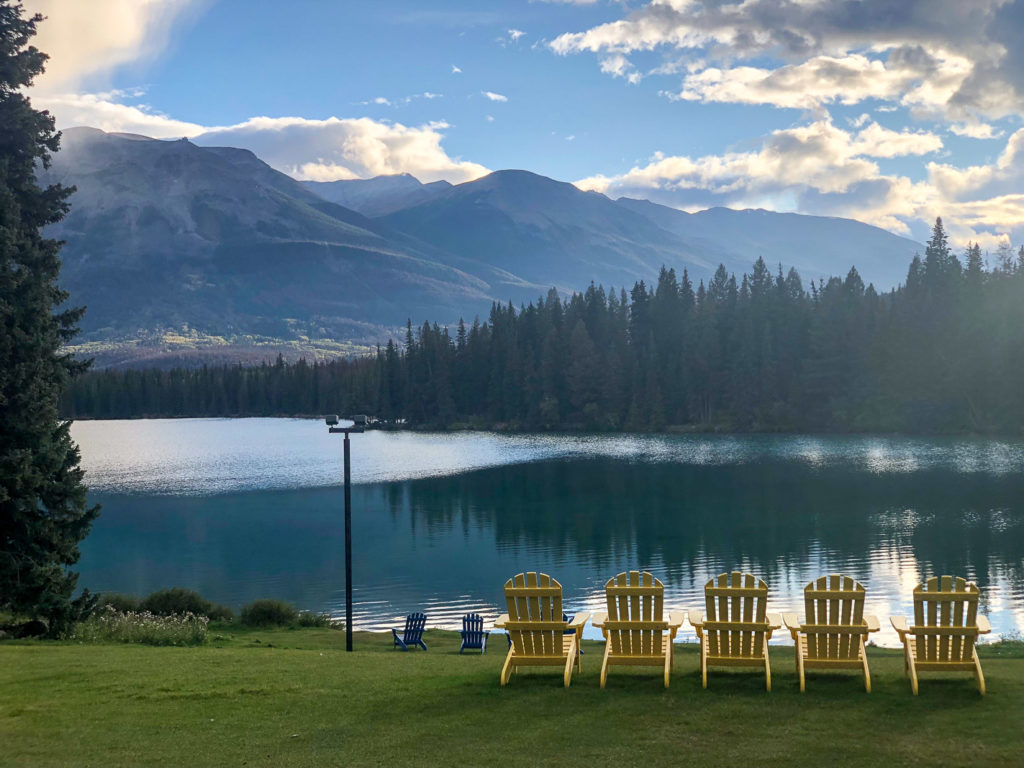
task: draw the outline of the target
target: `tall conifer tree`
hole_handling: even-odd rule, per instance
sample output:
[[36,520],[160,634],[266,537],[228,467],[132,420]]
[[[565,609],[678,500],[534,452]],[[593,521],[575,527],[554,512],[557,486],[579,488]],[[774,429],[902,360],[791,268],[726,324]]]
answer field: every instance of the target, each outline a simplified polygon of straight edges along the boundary
[[90,606],[88,592],[72,601],[77,576],[66,569],[79,558],[78,543],[87,533],[98,508],[88,508],[78,449],[70,437],[70,422],[59,420],[58,401],[71,376],[83,368],[61,349],[74,336],[81,309],[58,309],[69,296],[57,287],[60,242],[42,237],[40,229],[61,219],[68,209],[67,198],[73,190],[55,186],[39,188],[35,175],[37,164],[47,165],[60,143],[51,115],[35,110],[22,92],[43,69],[47,56],[28,44],[42,16],[23,17],[20,4],[0,0],[0,610],[45,626],[51,635],[60,633]]

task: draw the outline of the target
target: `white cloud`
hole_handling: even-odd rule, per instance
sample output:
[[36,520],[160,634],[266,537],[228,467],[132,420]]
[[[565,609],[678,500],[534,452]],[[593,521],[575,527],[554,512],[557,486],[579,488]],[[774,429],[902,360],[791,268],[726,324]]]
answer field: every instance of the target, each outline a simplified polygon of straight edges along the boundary
[[[897,103],[920,115],[964,122],[983,114],[994,119],[1024,112],[1024,54],[1017,43],[1024,21],[1008,0],[966,0],[941,4],[930,0],[860,0],[856,4],[814,0],[655,0],[621,19],[578,32],[562,34],[549,43],[552,50],[563,55],[587,51],[597,54],[602,70],[620,76],[622,69],[607,63],[637,52],[665,49],[703,57],[709,63],[690,70],[675,97],[688,100],[756,104],[816,110],[829,103],[855,104],[871,98]],[[736,65],[742,60],[757,61],[757,66]]]
[[35,104],[54,111],[59,129],[84,124],[112,132],[137,133],[156,138],[191,137],[197,144],[241,147],[251,150],[273,167],[298,178],[321,180],[370,177],[383,174],[410,173],[423,181],[446,180],[457,183],[477,178],[489,172],[483,165],[448,156],[442,145],[443,131],[450,127],[445,121],[435,121],[419,126],[377,121],[368,118],[311,120],[299,117],[257,117],[235,125],[211,127],[173,119],[144,107],[114,102],[119,93],[34,97]]
[[457,74],[462,73],[462,69],[455,65],[452,65],[452,66],[451,70],[452,74]]
[[434,100],[435,99],[443,98],[443,94],[429,91],[422,92],[399,98],[389,98],[381,96],[375,98],[371,100],[358,102],[362,105],[369,105],[396,106],[407,105],[418,99]]
[[626,79],[631,84],[636,84],[642,79],[642,75],[637,71],[634,66],[624,55],[618,54],[612,54],[602,58],[600,64],[602,72]]
[[488,122],[494,122],[495,118],[491,115],[486,115],[484,119]]
[[508,98],[501,94],[489,91],[481,91],[482,95],[486,97],[489,100],[495,102],[507,102]]
[[165,48],[171,28],[191,6],[196,7],[196,0],[24,0],[25,10],[29,13],[39,12],[48,18],[38,25],[38,33],[31,43],[50,56],[44,74],[36,81],[35,92],[64,93],[78,89],[84,83],[103,86],[107,84],[105,77],[116,67],[154,57]]
[[950,131],[956,135],[983,140],[1001,138],[1005,133],[1002,129],[997,129],[991,124],[980,122],[975,122],[971,123],[955,124],[950,126]]
[[944,147],[940,137],[927,131],[911,131],[906,129],[898,132],[883,127],[876,123],[871,123],[862,129],[851,144],[852,153],[873,157],[888,158],[911,155],[923,155],[938,151]]
[[509,29],[507,33],[510,40],[514,42],[526,34],[524,31],[518,29]]
[[897,57],[889,61],[860,54],[850,54],[841,57],[817,56],[799,64],[782,66],[772,69],[743,66],[724,69],[709,67],[686,76],[675,98],[692,101],[773,105],[777,107],[819,110],[826,104],[836,103],[852,105],[871,99],[897,102],[918,110],[941,111],[970,70],[967,59],[950,54],[932,58],[927,67],[920,62],[908,62]]
[[854,218],[907,235],[911,225],[943,216],[955,242],[962,246],[969,241],[993,242],[1010,231],[1017,242],[1024,234],[1024,163],[1024,128],[1012,135],[994,164],[961,168],[934,160],[926,165],[927,178],[916,182],[902,175],[883,173],[874,159],[929,154],[942,148],[941,138],[928,132],[894,131],[872,122],[855,132],[844,131],[825,119],[807,126],[773,131],[756,150],[698,157],[654,155],[649,162],[616,176],[594,176],[575,182],[580,189],[595,190],[613,196],[642,197],[686,210],[698,210],[712,206],[757,207]]
[[382,123],[367,118],[314,120],[296,117],[257,117],[236,125],[213,128],[194,138],[198,144],[244,147],[251,150],[272,166],[298,178],[318,179],[366,177],[407,172],[424,181],[446,180],[456,183],[486,175],[489,171],[482,165],[449,157],[441,145],[447,123],[437,122],[421,126],[406,126],[399,123]]
[[56,116],[58,128],[83,125],[98,128],[110,132],[136,133],[156,138],[177,138],[197,135],[206,129],[200,124],[174,119],[143,105],[127,105],[117,101],[123,92],[114,92],[87,94],[34,94],[31,99],[35,107],[49,110]]

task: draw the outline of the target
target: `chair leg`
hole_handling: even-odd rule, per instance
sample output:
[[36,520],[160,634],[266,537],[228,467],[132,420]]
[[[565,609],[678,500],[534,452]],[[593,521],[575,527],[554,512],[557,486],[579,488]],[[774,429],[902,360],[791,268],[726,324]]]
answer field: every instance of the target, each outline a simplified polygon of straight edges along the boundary
[[578,652],[578,645],[574,643],[576,647],[571,649],[569,654],[567,655],[564,673],[564,687],[568,688],[570,686],[574,663],[578,660],[573,658]]
[[705,642],[703,636],[701,639],[701,663],[702,685],[703,689],[707,689],[708,679],[708,668]]
[[670,678],[672,665],[673,661],[671,645],[671,640],[669,643],[669,647],[666,652],[664,675],[664,686],[667,690],[670,686]]
[[912,691],[915,696],[919,694],[919,687],[915,661],[908,647],[906,650],[906,662],[909,676],[910,676]]
[[798,637],[795,644],[796,656],[796,664],[799,681],[799,688],[801,693],[804,693],[806,688],[805,677],[804,658],[802,644],[803,641],[801,637]]
[[975,674],[977,679],[980,695],[984,696],[986,692],[986,686],[979,658],[975,649],[973,656],[974,656]]
[[766,689],[769,693],[771,690],[771,669],[770,662],[768,641],[766,636],[764,640],[764,657],[766,677]]
[[866,693],[871,694],[871,681],[869,665],[866,650],[866,644],[862,637],[860,650],[864,676],[864,678]]
[[503,687],[508,683],[514,668],[512,664],[514,652],[514,648],[510,648],[500,674],[500,683]]
[[607,679],[610,651],[610,642],[606,641],[606,643],[600,675],[600,684],[601,690],[605,688]]

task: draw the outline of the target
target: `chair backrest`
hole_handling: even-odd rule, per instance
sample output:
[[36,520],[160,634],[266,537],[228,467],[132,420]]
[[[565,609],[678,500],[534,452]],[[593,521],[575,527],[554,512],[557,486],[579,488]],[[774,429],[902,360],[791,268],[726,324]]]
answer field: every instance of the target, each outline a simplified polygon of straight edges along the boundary
[[978,634],[977,617],[979,590],[974,582],[967,582],[964,578],[948,576],[933,577],[914,589],[914,626],[911,630],[916,637],[918,661],[955,663],[972,661],[975,642]]
[[560,583],[546,574],[531,572],[524,574],[518,574],[506,582],[504,589],[509,619],[506,628],[517,655],[526,656],[560,656],[562,652],[562,638],[567,625],[562,619],[562,588]]
[[708,636],[708,651],[711,656],[742,658],[756,658],[763,653],[764,636],[768,626],[766,617],[768,588],[765,582],[750,574],[733,572],[722,574],[706,583],[705,588],[706,609],[705,626]]
[[621,573],[606,582],[607,619],[604,625],[613,654],[640,656],[661,656],[663,652],[663,637],[666,627],[663,614],[664,588],[663,583],[648,572],[629,571]]
[[480,645],[482,642],[484,621],[481,615],[477,614],[469,614],[463,617],[463,642],[468,645]]
[[407,644],[419,643],[422,639],[422,635],[425,629],[426,615],[422,613],[418,612],[407,616],[403,637],[403,641]]
[[812,659],[858,660],[861,645],[860,636],[867,632],[863,615],[866,590],[862,585],[849,577],[837,574],[820,577],[806,586],[804,591],[805,609],[805,622],[801,629],[806,633],[807,657]]

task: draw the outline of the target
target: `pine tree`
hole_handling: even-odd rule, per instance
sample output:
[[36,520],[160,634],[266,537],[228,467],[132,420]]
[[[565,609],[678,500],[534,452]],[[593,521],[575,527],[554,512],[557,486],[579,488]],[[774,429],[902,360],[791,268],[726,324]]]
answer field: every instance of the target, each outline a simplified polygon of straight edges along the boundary
[[70,422],[60,420],[58,410],[61,393],[73,375],[85,368],[63,352],[62,345],[73,337],[82,309],[56,310],[69,296],[57,287],[60,243],[41,236],[41,228],[60,220],[68,208],[66,200],[73,190],[54,185],[41,190],[35,179],[36,162],[45,166],[60,144],[51,115],[35,110],[22,92],[42,72],[47,56],[28,44],[42,16],[22,18],[20,5],[0,1],[0,611],[7,611],[56,636],[90,607],[91,599],[87,592],[72,601],[78,575],[67,570],[79,557],[78,543],[88,532],[99,508],[88,508],[78,449],[70,437]]
[[579,319],[572,331],[570,339],[569,358],[566,374],[571,404],[581,413],[589,406],[593,405],[596,410],[601,380],[601,371],[600,358],[583,321]]

